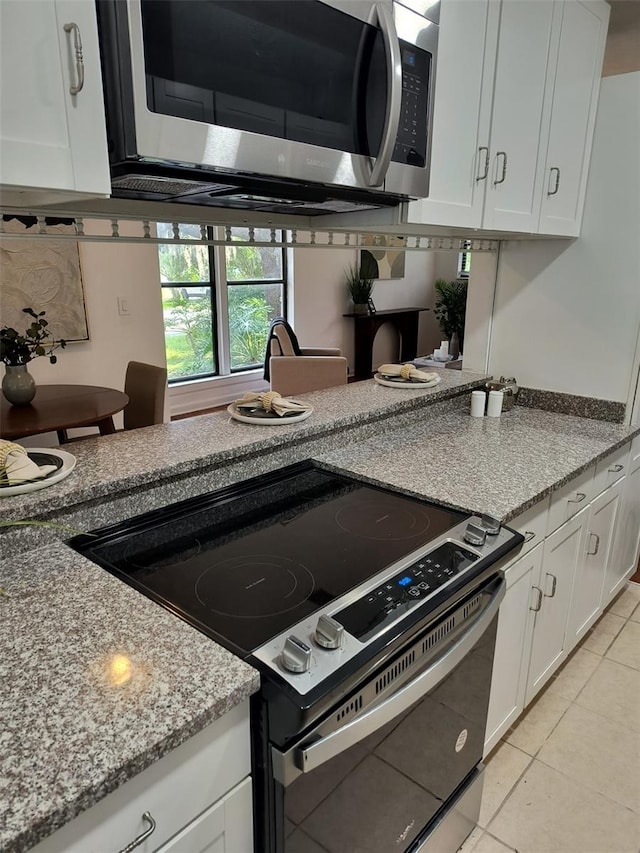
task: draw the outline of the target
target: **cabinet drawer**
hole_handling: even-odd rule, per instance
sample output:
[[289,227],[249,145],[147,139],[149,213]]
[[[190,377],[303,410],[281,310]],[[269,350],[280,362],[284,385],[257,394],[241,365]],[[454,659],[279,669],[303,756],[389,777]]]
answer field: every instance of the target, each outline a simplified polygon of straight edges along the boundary
[[550,495],[507,523],[509,527],[513,528],[523,535],[525,540],[518,554],[518,557],[522,556],[538,544],[543,541],[546,534],[551,496]]
[[630,448],[629,442],[623,446],[599,461],[596,466],[593,496],[597,496],[627,473]]
[[[155,831],[135,849],[140,853],[150,853],[167,842],[200,814],[223,797],[231,788],[250,774],[249,708],[248,701],[237,706],[107,796],[35,847],[32,853],[114,853],[124,848],[150,827],[142,816],[148,811],[156,824]],[[250,809],[245,819],[251,823]]]
[[629,473],[631,473],[640,467],[640,433],[632,440],[629,461]]
[[546,532],[548,536],[587,505],[594,496],[594,480],[595,466],[591,466],[584,472],[561,487],[551,495],[551,501]]

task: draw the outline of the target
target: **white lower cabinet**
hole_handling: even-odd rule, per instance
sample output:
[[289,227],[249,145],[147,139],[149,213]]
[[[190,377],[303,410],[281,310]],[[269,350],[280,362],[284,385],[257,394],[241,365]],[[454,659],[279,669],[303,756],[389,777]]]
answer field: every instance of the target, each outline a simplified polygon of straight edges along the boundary
[[606,569],[610,565],[614,538],[614,532],[626,477],[624,478],[598,496],[590,505],[587,526],[587,533],[582,556],[575,570],[570,608],[567,623],[565,645],[569,651],[585,634],[603,612],[603,590]]
[[545,539],[543,558],[538,581],[533,588],[537,598],[534,604],[535,617],[529,669],[525,694],[525,706],[529,703],[535,694],[540,690],[567,655],[565,644],[565,632],[570,605],[574,575],[582,559],[589,509],[585,508]]
[[485,744],[485,754],[491,750],[521,713],[524,706],[527,670],[533,630],[535,598],[532,588],[539,576],[544,546],[540,543],[509,566],[505,571],[507,590],[500,607]]
[[629,458],[628,473],[624,480],[622,497],[612,556],[606,568],[604,582],[602,603],[604,608],[620,590],[626,581],[635,571],[638,564],[640,548],[640,441],[634,440]]
[[[33,848],[33,853],[115,853],[127,849],[144,853],[253,853],[252,806],[250,763],[249,705],[248,700],[233,709],[108,795]],[[147,832],[146,838],[135,844]]]

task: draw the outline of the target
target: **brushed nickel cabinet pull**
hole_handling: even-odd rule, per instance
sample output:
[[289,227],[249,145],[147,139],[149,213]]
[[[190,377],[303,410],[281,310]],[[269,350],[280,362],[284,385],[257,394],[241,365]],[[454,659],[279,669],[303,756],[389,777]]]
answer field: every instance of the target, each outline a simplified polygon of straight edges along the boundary
[[525,531],[524,534],[524,541],[527,542],[531,541],[536,535],[536,533],[532,531]]
[[500,151],[496,153],[496,158],[502,157],[502,163],[501,178],[494,180],[494,185],[502,184],[505,180],[507,172],[507,155],[505,151]]
[[613,473],[618,473],[624,469],[624,465],[618,464],[615,465],[608,469],[608,472]]
[[480,146],[478,150],[479,158],[479,162],[480,160],[481,152],[485,151],[484,164],[484,173],[476,177],[476,182],[487,179],[489,168],[489,148],[485,146]]
[[537,606],[528,608],[531,610],[538,613],[541,609],[543,597],[543,593],[541,589],[534,585],[532,589],[536,590],[538,594]]
[[149,828],[137,837],[118,853],[130,853],[136,848],[143,844],[146,839],[149,838],[156,828],[156,822],[148,811],[142,814],[142,819],[149,824]]
[[587,555],[594,556],[598,554],[600,543],[600,538],[598,534],[590,532],[589,535],[591,537],[595,537],[595,550],[592,551],[590,550],[587,551]]
[[576,494],[576,498],[574,499],[568,499],[567,502],[570,503],[580,503],[584,501],[586,499],[587,495],[584,493],[577,492]]
[[548,190],[547,195],[550,196],[554,195],[558,192],[560,183],[560,169],[556,167],[551,167],[549,175],[550,180],[553,173],[556,172],[556,178],[554,188]]
[[545,596],[551,598],[555,597],[556,591],[557,581],[557,577],[551,573],[547,572],[546,577],[552,579],[552,588],[550,594],[545,593]]
[[69,91],[72,96],[76,96],[82,89],[84,85],[84,73],[83,50],[80,29],[76,23],[72,22],[64,25],[63,29],[68,34],[73,32],[73,34],[77,80],[77,84],[69,86]]

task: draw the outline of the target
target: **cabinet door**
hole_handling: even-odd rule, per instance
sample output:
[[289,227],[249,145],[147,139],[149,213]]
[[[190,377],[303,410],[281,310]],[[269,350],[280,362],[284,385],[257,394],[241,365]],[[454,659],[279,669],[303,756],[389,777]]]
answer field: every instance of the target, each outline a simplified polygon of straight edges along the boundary
[[624,479],[624,489],[620,509],[619,519],[615,534],[615,543],[612,556],[606,569],[602,603],[604,608],[620,590],[628,578],[634,573],[637,566],[640,549],[640,457],[631,463],[630,472]]
[[539,578],[534,587],[539,603],[535,618],[525,701],[525,707],[544,685],[567,655],[564,645],[565,632],[574,575],[584,552],[584,538],[587,526],[588,508],[585,508],[545,540],[543,558]]
[[532,232],[536,232],[538,227],[542,186],[541,176],[536,175],[540,142],[548,136],[542,125],[543,110],[554,6],[553,2],[540,2],[536,0],[502,0],[491,129],[491,156],[483,222],[483,228]]
[[500,606],[485,744],[485,755],[491,750],[523,710],[530,648],[535,615],[532,608],[536,605],[536,596],[532,594],[532,583],[538,581],[544,546],[540,543],[505,570],[507,589],[505,597]]
[[[3,0],[0,4],[0,66],[2,85],[0,104],[0,137],[2,144],[0,176],[4,202],[20,204],[24,200],[50,201],[83,195],[109,195],[110,185],[95,6],[83,0],[28,0]],[[77,25],[82,51],[83,87],[75,96],[70,93],[70,87],[79,83],[79,75],[74,30],[65,33],[64,26],[68,24]]]
[[582,2],[578,0],[565,0],[558,7],[561,17],[557,61],[551,106],[549,141],[544,168],[544,176],[539,231],[544,234],[579,236],[586,185],[609,14],[609,5],[601,2]]
[[577,565],[574,576],[565,643],[567,654],[594,623],[602,612],[602,593],[606,570],[611,557],[614,531],[624,483],[624,479],[604,491],[590,504],[584,555]]
[[409,204],[409,221],[477,228],[481,227],[486,179],[493,80],[500,6],[496,0],[443,0],[440,17],[429,198]]
[[157,853],[253,853],[251,780],[247,778],[233,790],[222,800],[213,805],[158,850]]

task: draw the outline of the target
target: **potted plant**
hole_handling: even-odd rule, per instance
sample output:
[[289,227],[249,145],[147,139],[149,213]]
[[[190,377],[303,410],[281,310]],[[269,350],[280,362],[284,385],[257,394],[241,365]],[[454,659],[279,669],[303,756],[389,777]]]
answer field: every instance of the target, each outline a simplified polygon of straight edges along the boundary
[[449,352],[455,359],[463,349],[467,292],[467,282],[462,280],[448,281],[439,278],[435,283],[436,297],[434,314],[438,320],[441,329],[446,339],[450,340]]
[[345,273],[348,293],[352,300],[354,305],[354,313],[358,314],[363,313],[368,313],[368,304],[374,285],[374,279],[368,275],[368,271],[361,266],[356,265],[349,268]]
[[64,339],[56,340],[50,335],[44,311],[37,313],[31,308],[23,308],[23,312],[33,318],[31,325],[22,333],[11,327],[5,326],[0,329],[0,359],[5,365],[5,375],[2,381],[2,390],[6,400],[15,405],[26,405],[34,398],[36,390],[35,381],[28,371],[27,364],[36,357],[46,356],[53,365],[57,360],[54,350],[67,347]]

